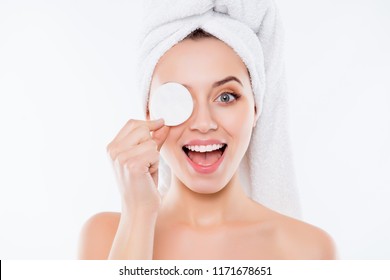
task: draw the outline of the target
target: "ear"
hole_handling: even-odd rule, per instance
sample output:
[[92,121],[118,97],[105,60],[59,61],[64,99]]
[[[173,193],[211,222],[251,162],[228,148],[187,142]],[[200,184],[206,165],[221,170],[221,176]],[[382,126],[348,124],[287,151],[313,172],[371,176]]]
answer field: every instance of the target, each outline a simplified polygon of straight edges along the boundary
[[258,114],[257,113],[257,108],[255,104],[254,109],[254,115],[253,128],[255,128],[257,124],[257,122],[259,118]]
[[146,110],[146,120],[149,121],[150,120],[150,116],[148,108]]

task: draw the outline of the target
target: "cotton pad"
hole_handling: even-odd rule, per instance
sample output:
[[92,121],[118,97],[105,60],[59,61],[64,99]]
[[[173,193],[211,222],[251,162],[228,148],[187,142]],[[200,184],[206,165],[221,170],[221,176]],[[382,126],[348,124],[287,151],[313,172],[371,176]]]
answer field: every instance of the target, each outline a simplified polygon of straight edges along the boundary
[[193,109],[193,102],[192,97],[190,93],[187,88],[180,84],[171,82],[164,84],[159,87],[151,94],[150,101],[150,116],[152,120],[163,118],[165,121],[165,125],[170,126],[176,126],[184,122],[191,116]]

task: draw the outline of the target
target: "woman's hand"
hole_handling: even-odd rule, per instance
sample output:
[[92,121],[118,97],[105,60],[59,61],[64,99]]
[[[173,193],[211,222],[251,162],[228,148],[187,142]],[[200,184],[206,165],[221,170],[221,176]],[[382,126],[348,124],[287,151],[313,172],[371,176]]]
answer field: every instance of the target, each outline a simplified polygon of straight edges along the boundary
[[158,183],[158,174],[159,150],[167,137],[169,132],[169,127],[164,126],[164,121],[162,119],[151,121],[129,120],[114,139],[107,147],[107,151],[112,163],[119,187],[122,200],[122,214],[128,214],[133,215],[136,213],[156,213],[160,207],[161,198],[157,189]]

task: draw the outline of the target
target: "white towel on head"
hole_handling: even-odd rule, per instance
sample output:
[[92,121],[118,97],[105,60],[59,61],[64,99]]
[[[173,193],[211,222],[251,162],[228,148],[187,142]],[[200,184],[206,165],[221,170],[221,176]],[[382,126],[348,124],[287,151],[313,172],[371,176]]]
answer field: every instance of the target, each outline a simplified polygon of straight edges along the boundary
[[[239,168],[241,177],[246,193],[254,200],[280,213],[299,218],[300,212],[299,201],[295,184],[295,176],[293,166],[288,129],[288,114],[283,54],[283,31],[277,7],[273,0],[200,0],[194,1],[172,0],[145,0],[145,17],[143,29],[141,35],[139,59],[139,87],[144,99],[144,112],[146,113],[149,89],[153,72],[158,61],[164,53],[196,29],[200,28],[220,39],[232,48],[242,59],[249,71],[259,119],[254,129],[249,147]],[[169,186],[171,177],[170,169],[161,158],[159,172],[159,189],[163,195]]]

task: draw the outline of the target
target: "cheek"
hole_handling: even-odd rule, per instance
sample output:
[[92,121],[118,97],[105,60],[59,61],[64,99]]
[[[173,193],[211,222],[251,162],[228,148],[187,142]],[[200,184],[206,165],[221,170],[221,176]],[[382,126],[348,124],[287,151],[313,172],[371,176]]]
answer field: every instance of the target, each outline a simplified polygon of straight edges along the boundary
[[232,137],[234,141],[238,140],[243,141],[247,140],[251,135],[254,118],[254,108],[252,108],[247,104],[242,104],[244,105],[228,108],[223,108],[216,111],[217,120],[218,122],[228,134]]
[[168,161],[169,162],[171,157],[173,156],[174,158],[173,152],[176,147],[177,150],[177,140],[180,134],[176,127],[171,127],[171,128],[167,137],[165,141],[160,150],[160,153],[164,160]]

